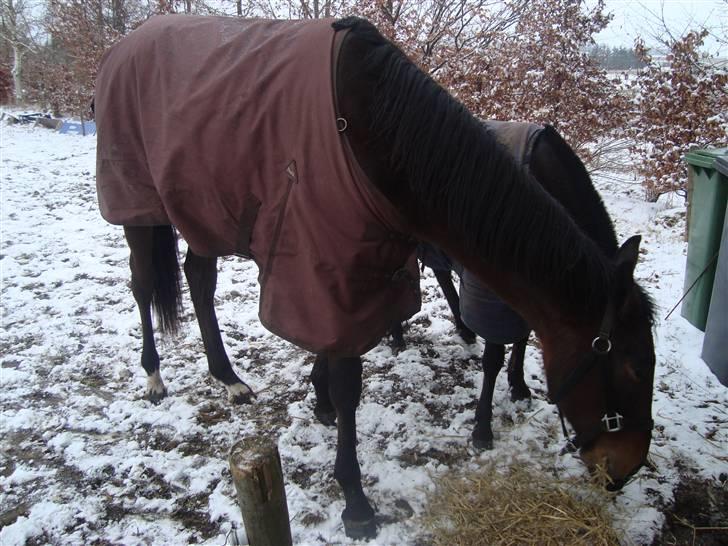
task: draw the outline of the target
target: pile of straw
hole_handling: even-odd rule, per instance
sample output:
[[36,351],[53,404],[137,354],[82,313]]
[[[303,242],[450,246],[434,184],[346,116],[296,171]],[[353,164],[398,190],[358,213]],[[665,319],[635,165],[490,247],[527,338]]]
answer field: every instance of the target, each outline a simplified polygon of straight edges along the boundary
[[620,545],[619,536],[612,526],[612,518],[607,509],[612,497],[603,489],[570,479],[559,479],[529,470],[524,463],[511,463],[503,472],[491,464],[469,474],[452,472],[436,480],[436,491],[429,503],[424,518],[425,526],[431,534],[432,543],[439,546],[504,545]]

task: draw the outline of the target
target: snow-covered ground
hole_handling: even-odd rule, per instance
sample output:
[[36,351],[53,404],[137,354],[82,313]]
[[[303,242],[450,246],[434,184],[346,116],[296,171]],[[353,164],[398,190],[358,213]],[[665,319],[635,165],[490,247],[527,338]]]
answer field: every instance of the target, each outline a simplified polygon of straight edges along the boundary
[[[254,406],[230,406],[223,389],[209,378],[191,303],[186,297],[182,331],[177,337],[159,341],[162,371],[170,395],[157,406],[143,399],[146,378],[139,363],[141,335],[137,311],[128,286],[128,254],[121,228],[104,223],[97,210],[94,185],[95,139],[21,126],[2,126],[2,199],[0,267],[2,298],[0,401],[0,544],[232,544],[231,529],[242,525],[227,464],[227,452],[234,441],[252,434],[278,434],[295,544],[348,544],[339,519],[344,501],[332,476],[337,434],[314,420],[308,377],[313,357],[268,333],[257,321],[257,271],[254,263],[235,258],[221,260],[216,306],[228,351],[245,380],[260,394]],[[584,467],[571,456],[559,454],[563,441],[553,407],[546,403],[538,350],[527,349],[526,378],[536,395],[531,404],[509,402],[505,373],[500,376],[495,397],[496,449],[486,453],[474,452],[468,441],[480,382],[479,357],[483,345],[467,346],[457,337],[433,276],[423,278],[424,305],[407,330],[408,349],[396,356],[384,342],[365,356],[365,386],[358,417],[359,453],[367,493],[381,516],[381,530],[373,545],[423,544],[419,518],[434,478],[450,467],[467,468],[486,460],[519,459],[556,475],[583,475]],[[658,303],[660,319],[656,329],[657,365],[654,396],[655,433],[650,456],[657,470],[643,469],[614,500],[613,511],[629,545],[651,543],[673,501],[673,490],[686,475],[723,489],[728,471],[728,393],[699,358],[703,336],[676,313],[668,320],[662,319],[682,293],[685,256],[683,203],[678,199],[650,205],[642,200],[639,183],[626,174],[595,180],[623,239],[637,233],[643,234],[643,253],[636,274]]]

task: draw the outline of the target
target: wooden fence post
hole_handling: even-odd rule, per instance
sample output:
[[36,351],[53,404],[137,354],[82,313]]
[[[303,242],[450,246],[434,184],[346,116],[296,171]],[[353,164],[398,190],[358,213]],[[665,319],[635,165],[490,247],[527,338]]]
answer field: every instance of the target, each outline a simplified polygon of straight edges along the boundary
[[276,443],[272,439],[263,437],[251,437],[234,444],[230,452],[229,463],[250,546],[291,546],[292,542],[288,511],[279,452]]

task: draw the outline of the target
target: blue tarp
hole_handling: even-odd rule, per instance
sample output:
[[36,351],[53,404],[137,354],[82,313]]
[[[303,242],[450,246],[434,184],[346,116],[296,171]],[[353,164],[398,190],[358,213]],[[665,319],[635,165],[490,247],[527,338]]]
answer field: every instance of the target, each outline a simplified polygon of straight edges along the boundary
[[64,121],[60,128],[58,130],[61,134],[96,135],[96,123],[91,121],[81,123],[76,121]]

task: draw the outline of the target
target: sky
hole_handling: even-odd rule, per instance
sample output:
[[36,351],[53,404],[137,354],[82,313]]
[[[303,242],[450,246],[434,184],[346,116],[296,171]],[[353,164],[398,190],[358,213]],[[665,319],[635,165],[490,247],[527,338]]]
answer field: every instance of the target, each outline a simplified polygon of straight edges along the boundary
[[632,46],[637,36],[642,36],[649,46],[655,41],[652,37],[661,26],[660,20],[663,16],[670,30],[676,37],[689,30],[705,26],[718,32],[722,26],[723,46],[713,37],[706,39],[705,50],[710,53],[719,53],[724,56],[728,55],[728,47],[724,44],[728,39],[728,2],[724,0],[606,0],[606,11],[614,15],[612,22],[605,30],[596,36],[597,43],[613,46]]

